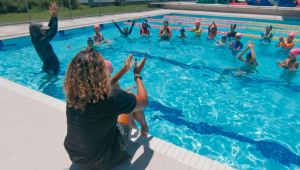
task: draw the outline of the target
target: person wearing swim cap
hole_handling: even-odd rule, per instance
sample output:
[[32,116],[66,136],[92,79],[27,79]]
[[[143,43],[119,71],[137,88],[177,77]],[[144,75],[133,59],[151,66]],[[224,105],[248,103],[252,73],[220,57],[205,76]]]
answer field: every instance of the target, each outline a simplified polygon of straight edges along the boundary
[[194,32],[196,36],[201,36],[202,32],[202,28],[200,26],[200,22],[198,19],[195,24],[195,27],[190,31],[193,32]]
[[94,24],[94,32],[95,30],[94,39],[96,44],[102,44],[108,42],[109,40],[104,38],[103,34],[100,33],[100,27],[97,23],[95,26]]
[[296,59],[300,54],[300,50],[299,48],[295,48],[291,50],[290,51],[288,57],[288,59],[286,59],[282,62],[278,61],[277,62],[278,67],[288,69],[290,71],[296,71],[299,67],[299,61],[296,60]]
[[143,22],[142,24],[142,28],[140,28],[140,34],[143,35],[150,35],[149,28],[147,28],[147,26],[146,22]]
[[272,25],[268,25],[266,28],[266,32],[261,34],[261,40],[260,41],[262,42],[266,42],[270,43],[273,37],[273,34],[271,33],[272,27]]
[[145,19],[144,22],[145,22],[147,26],[145,27],[148,29],[152,28],[151,27],[148,23],[148,19]]
[[228,42],[229,48],[230,48],[232,52],[236,52],[240,51],[241,48],[243,48],[243,45],[240,41],[242,37],[242,33],[237,33],[235,36],[235,42],[231,43],[233,42]]
[[118,26],[116,22],[115,23],[113,19],[110,20],[115,24],[115,25],[122,35],[127,35],[131,34],[133,28],[137,19],[135,18],[133,22],[129,31],[128,32],[128,28],[126,25],[123,30],[124,31],[121,30],[119,26]]
[[[133,119],[131,122],[131,127],[135,129],[139,129],[138,128],[136,124],[133,120],[136,120],[141,126],[141,129],[140,134],[143,135],[147,135],[149,133],[149,129],[144,113],[144,111],[142,110],[134,112],[133,113]],[[105,62],[107,66],[107,68],[110,74],[109,76],[111,77],[111,73],[113,72],[113,67],[111,62],[107,60],[105,60]],[[111,87],[114,89],[122,90],[122,88],[120,86],[119,82],[117,82]],[[132,86],[126,89],[124,89],[124,91],[132,94],[134,93],[130,92],[129,91],[135,88],[137,86],[133,85]]]
[[228,32],[227,33],[227,37],[231,39],[235,38],[235,37],[237,33],[236,31],[235,33],[236,26],[237,25],[233,23],[232,25],[231,23],[230,29],[232,29]]
[[188,37],[185,33],[185,28],[183,26],[180,30],[180,34],[179,37]]
[[217,44],[219,44],[221,46],[225,46],[226,44],[227,36],[225,35],[223,35],[221,39],[221,41],[217,40]]
[[282,36],[279,37],[279,42],[276,47],[278,48],[281,47],[285,50],[289,50],[293,48],[295,46],[295,42],[294,44],[293,39],[295,38],[295,34],[296,33],[292,32],[288,35],[287,41],[284,41],[284,37]]
[[209,38],[215,38],[217,34],[217,27],[215,23],[215,21],[211,22],[213,23],[208,27],[208,30]]
[[50,42],[55,36],[57,34],[58,28],[58,20],[57,16],[58,12],[58,7],[55,2],[51,2],[51,7],[49,7],[49,11],[52,17],[51,18],[48,24],[48,26],[43,26],[41,23],[33,22],[30,24],[29,29],[32,44],[33,44],[36,51],[36,52],[42,61],[43,62],[43,66],[42,68],[46,73],[50,75],[54,75],[58,73],[60,65],[59,62],[57,55],[56,55]]
[[[103,47],[99,44],[94,44],[94,39],[92,37],[88,37],[87,40],[87,42],[88,46],[78,47],[80,48],[74,48],[69,45],[67,45],[67,48],[72,49],[77,49],[90,48],[97,49]],[[113,44],[109,44],[105,47],[108,47],[112,45]]]
[[169,27],[168,22],[166,19],[163,23],[163,28],[161,28],[161,30],[159,32],[158,37],[165,38],[171,38],[172,36],[172,31]]

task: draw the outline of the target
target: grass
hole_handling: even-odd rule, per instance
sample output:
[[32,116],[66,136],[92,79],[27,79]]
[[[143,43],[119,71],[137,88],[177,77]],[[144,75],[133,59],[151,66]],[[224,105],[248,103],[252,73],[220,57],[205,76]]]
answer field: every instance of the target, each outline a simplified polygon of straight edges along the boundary
[[[0,24],[16,23],[21,22],[29,22],[28,15],[27,13],[11,13],[9,14],[1,14],[0,17]],[[78,17],[92,15],[100,15],[100,12],[99,7],[92,7],[82,6],[81,9],[76,10],[72,10],[72,13],[73,17]],[[32,21],[41,20],[47,20],[50,18],[50,14],[46,11],[43,11],[39,12],[32,12],[30,13],[31,19]],[[112,6],[102,6],[101,9],[101,14],[120,13],[122,13],[122,6],[116,6],[110,5]],[[139,11],[139,5],[127,5],[123,6],[123,12],[128,12]],[[68,8],[64,8],[59,10],[59,18],[70,18],[71,16],[70,12]],[[152,8],[147,6],[149,5],[146,4],[141,4],[140,7],[140,11],[152,10],[158,8]]]

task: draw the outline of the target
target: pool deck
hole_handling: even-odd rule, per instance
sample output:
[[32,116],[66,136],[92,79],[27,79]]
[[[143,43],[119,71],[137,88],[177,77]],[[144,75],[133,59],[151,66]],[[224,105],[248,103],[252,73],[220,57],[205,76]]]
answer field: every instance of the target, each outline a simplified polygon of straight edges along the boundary
[[[0,134],[1,138],[0,143],[0,169],[7,170],[32,170],[36,169],[51,170],[63,170],[68,168],[71,163],[63,146],[63,143],[67,128],[65,112],[66,106],[65,102],[15,83],[2,78],[0,78]],[[135,170],[141,170],[145,169],[152,170],[194,170],[198,169],[205,170],[233,170],[233,168],[182,148],[152,136],[139,136],[137,131],[133,130],[127,150],[131,154],[133,158],[113,169],[116,170],[124,170],[128,169]],[[111,18],[120,21],[135,17],[139,18],[172,13],[191,14],[217,16],[226,16],[231,17],[237,15],[230,13],[206,12],[174,10],[168,10],[162,9],[162,10],[101,16],[84,18],[79,18],[72,20],[59,20],[59,30],[63,30],[94,25],[95,23],[102,24],[110,22]],[[6,39],[28,35],[28,24],[0,26],[0,39]],[[239,17],[243,18],[268,19],[274,19],[274,16],[240,14]],[[274,20],[284,20],[282,16],[277,16]]]

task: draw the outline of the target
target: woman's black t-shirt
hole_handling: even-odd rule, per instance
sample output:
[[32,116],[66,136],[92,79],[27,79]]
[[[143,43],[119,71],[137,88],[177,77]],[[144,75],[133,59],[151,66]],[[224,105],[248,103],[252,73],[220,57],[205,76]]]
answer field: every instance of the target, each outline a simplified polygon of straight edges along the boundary
[[[114,89],[112,97],[109,99],[101,100],[97,103],[88,103],[85,107],[83,112],[67,106],[67,126],[68,124],[67,135],[64,144],[65,148],[68,153],[71,160],[74,164],[85,170],[102,169],[104,170],[109,169],[131,157],[126,152],[121,150],[117,137],[117,133],[118,129],[116,125],[118,116],[125,113],[127,114],[133,111],[137,102],[135,96],[132,94],[127,93],[121,90]],[[94,163],[101,161],[102,162],[96,165]]]

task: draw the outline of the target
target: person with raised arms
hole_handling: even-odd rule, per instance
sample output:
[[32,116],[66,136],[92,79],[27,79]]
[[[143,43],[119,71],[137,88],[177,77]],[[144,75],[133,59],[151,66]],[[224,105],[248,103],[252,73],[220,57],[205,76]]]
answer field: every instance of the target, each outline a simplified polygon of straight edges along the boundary
[[126,25],[123,30],[121,30],[117,23],[113,21],[115,20],[111,19],[111,20],[115,25],[122,35],[130,35],[134,26],[137,19],[135,17],[134,21],[131,26],[130,30],[128,32],[128,28]]

